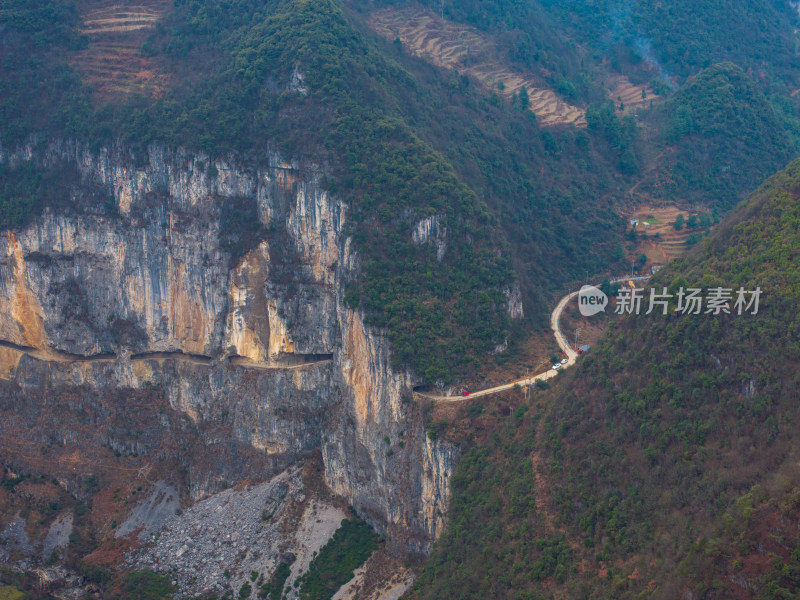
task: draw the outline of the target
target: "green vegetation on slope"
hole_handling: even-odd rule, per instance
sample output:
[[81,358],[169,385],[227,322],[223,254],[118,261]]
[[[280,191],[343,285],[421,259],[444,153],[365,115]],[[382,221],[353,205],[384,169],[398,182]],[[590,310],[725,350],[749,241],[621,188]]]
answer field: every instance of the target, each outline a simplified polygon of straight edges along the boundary
[[146,571],[128,573],[123,579],[120,585],[119,595],[115,596],[121,600],[166,600],[174,597],[176,590],[169,580],[167,576]]
[[[465,0],[444,4],[438,0],[424,0],[424,4],[435,13],[442,14],[447,19],[467,24],[490,33],[510,65],[525,71],[532,71],[553,87],[558,94],[569,102],[601,102],[604,98],[602,88],[597,79],[597,72],[580,46],[573,43],[558,29],[557,24],[546,8],[539,2],[519,2],[512,0],[495,0],[491,2],[476,0]],[[381,0],[380,4],[399,4],[392,0]]]
[[[502,235],[484,205],[468,187],[460,183],[451,166],[386,106],[391,106],[386,89],[379,83],[386,80],[408,81],[410,77],[395,64],[382,59],[348,23],[335,3],[286,2],[269,18],[249,30],[237,47],[237,63],[253,65],[244,79],[260,83],[268,73],[268,65],[302,65],[313,99],[332,111],[324,140],[329,154],[342,162],[334,188],[353,204],[353,240],[364,255],[363,274],[347,293],[352,306],[365,310],[370,324],[388,328],[397,364],[410,365],[429,380],[452,377],[450,366],[466,363],[473,354],[484,354],[507,336],[508,328],[502,289],[513,280],[509,263],[497,253],[503,248]],[[448,250],[443,260],[438,260],[434,244],[414,245],[410,232],[416,220],[435,215],[440,216],[440,226],[448,231]],[[319,117],[305,105],[306,119]]]
[[[74,137],[97,146],[118,139],[139,150],[153,143],[204,151],[215,157],[232,153],[251,164],[275,148],[284,156],[313,160],[329,169],[328,187],[349,204],[348,224],[361,260],[361,274],[347,287],[347,302],[365,312],[368,323],[385,329],[393,347],[395,366],[411,367],[429,382],[451,379],[481,366],[495,346],[523,330],[511,327],[505,309],[505,289],[520,285],[528,324],[546,325],[548,303],[555,291],[586,273],[602,271],[621,258],[621,224],[613,206],[641,167],[637,151],[637,128],[632,118],[619,118],[611,105],[597,102],[586,111],[590,130],[541,130],[529,114],[477,89],[467,77],[443,73],[364,32],[362,23],[334,1],[187,0],[177,3],[145,45],[148,54],[174,81],[158,98],[136,96],[114,103],[89,102],[91,95],[67,65],[65,56],[86,42],[75,33],[77,17],[71,8],[58,18],[68,25],[51,33],[43,46],[38,41],[51,15],[30,1],[14,0],[15,11],[0,14],[13,43],[0,47],[0,55],[14,75],[0,80],[0,109],[10,117],[2,132],[4,147],[12,148],[36,133],[47,137]],[[676,166],[679,181],[669,193],[703,194],[730,204],[732,175],[721,164],[718,178],[699,157],[707,150],[691,135],[680,134],[679,148],[686,148]],[[766,142],[760,151],[731,147],[732,154],[746,159],[731,170],[751,185],[766,168],[780,158],[782,140],[778,126],[763,119],[753,124],[732,118],[724,122],[748,133],[735,138]],[[0,190],[0,225],[18,225],[47,203],[38,174],[22,174]],[[418,222],[435,215],[446,238],[442,257],[434,243],[414,244],[411,233]],[[703,121],[687,92],[669,110]],[[526,7],[511,10],[509,31],[523,24]],[[461,18],[469,20],[480,7],[465,4]],[[241,253],[258,231],[232,245]],[[727,76],[747,92],[745,74]],[[253,213],[232,205],[226,218]],[[507,26],[495,17],[490,28],[497,34]],[[302,74],[306,93],[290,83]],[[26,85],[27,80],[38,80],[46,89]],[[746,100],[762,101],[753,90]],[[765,117],[756,102],[753,115]]]
[[21,161],[12,166],[6,163],[0,163],[0,230],[17,226],[23,224],[31,214],[39,212],[45,205],[66,202],[70,184],[78,180],[76,168],[60,165],[40,167]]
[[[3,16],[20,43],[3,52],[31,52],[33,73],[46,74],[51,67],[65,70],[64,85],[42,95],[35,111],[27,87],[4,79],[3,111],[14,115],[16,127],[3,130],[5,146],[12,148],[34,133],[52,137],[75,137],[100,146],[117,137],[134,149],[157,143],[204,151],[216,157],[232,151],[252,163],[275,147],[286,157],[310,158],[329,167],[328,186],[351,206],[348,222],[362,261],[362,275],[348,287],[348,302],[366,312],[368,323],[387,329],[396,365],[411,366],[429,381],[450,378],[483,362],[489,351],[511,335],[503,291],[518,281],[523,291],[527,317],[535,324],[545,324],[550,293],[586,270],[605,269],[618,248],[619,220],[611,211],[618,152],[602,134],[541,131],[529,115],[472,89],[468,78],[450,78],[371,38],[335,3],[194,0],[178,3],[146,44],[148,54],[173,76],[176,83],[157,99],[135,96],[113,104],[89,104],[89,92],[61,61],[69,51],[70,38],[37,50],[29,31]],[[45,204],[32,186],[22,194],[1,195],[4,223],[19,224]],[[446,231],[446,249],[440,261],[435,243],[413,244],[411,233],[417,221],[436,215],[440,231]],[[289,86],[296,69],[303,75],[307,95]],[[594,253],[576,251],[585,239],[598,242]],[[44,18],[27,2],[30,17],[41,25]],[[238,215],[253,212],[230,207]]]
[[276,569],[269,581],[263,583],[259,588],[257,594],[257,598],[265,600],[281,600],[284,587],[287,580],[291,573],[291,566],[286,562],[281,562]]
[[[724,576],[739,554],[748,555],[747,545],[732,547],[731,533],[720,532],[724,516],[753,485],[778,486],[771,478],[794,455],[798,418],[796,400],[800,346],[796,306],[800,297],[800,226],[800,162],[795,162],[785,171],[768,182],[691,257],[670,267],[660,278],[674,291],[681,286],[746,288],[762,287],[763,299],[757,316],[702,315],[625,321],[583,364],[580,378],[570,379],[576,390],[565,390],[546,421],[544,443],[551,462],[550,478],[557,483],[553,494],[565,524],[575,536],[588,541],[606,561],[629,560],[641,553],[658,553],[660,536],[668,536],[675,548],[663,557],[653,576],[681,567],[681,576],[701,587],[725,589]],[[681,562],[699,536],[711,539],[701,557]],[[780,492],[772,490],[772,501],[778,503],[784,487],[797,486],[796,473],[790,473]],[[657,580],[664,594],[674,591],[679,581]],[[633,583],[624,590],[632,595],[637,587]]]
[[635,120],[630,114],[620,119],[618,118],[612,101],[607,101],[599,106],[589,106],[586,112],[587,124],[589,131],[595,132],[606,140],[613,153],[619,157],[619,169],[624,173],[636,173],[639,169],[633,147],[637,132]]
[[458,469],[450,481],[452,499],[448,514],[450,520],[447,528],[434,547],[433,553],[410,598],[451,598],[453,590],[459,590],[458,598],[466,599],[501,598],[530,598],[528,594],[546,581],[554,579],[562,584],[576,573],[575,555],[561,533],[545,531],[543,516],[538,510],[535,494],[536,478],[530,457],[534,446],[534,435],[520,428],[520,422],[512,417],[499,429],[487,446],[470,448],[460,461]]
[[[495,39],[508,41],[509,60],[520,68],[537,70],[538,58],[544,55],[552,62],[539,74],[567,99],[557,80],[592,82],[572,87],[589,107],[589,115],[605,112],[606,92],[601,84],[605,71],[598,63],[607,61],[635,83],[651,82],[661,96],[670,97],[672,88],[685,81],[680,97],[650,111],[643,107],[636,110],[646,132],[667,129],[664,136],[654,134],[647,140],[652,164],[647,164],[638,157],[635,134],[625,149],[614,148],[620,162],[613,166],[624,174],[635,174],[641,169],[664,174],[650,190],[646,185],[637,189],[661,200],[699,202],[724,212],[797,154],[800,131],[796,101],[788,94],[794,89],[800,64],[793,50],[796,15],[788,4],[773,2],[717,3],[670,3],[554,2],[548,1],[519,3],[498,0],[493,2],[470,2],[444,7],[446,17],[487,29]],[[678,125],[690,115],[716,125],[709,140],[700,131],[679,133],[666,122]],[[523,64],[513,58],[515,48],[536,47],[525,54],[531,64]],[[592,56],[579,50],[583,45],[593,49]],[[438,12],[440,4],[428,2],[430,8]],[[663,53],[666,71],[657,63]],[[560,39],[556,44],[548,39],[555,35]],[[738,63],[746,72],[732,66]]]
[[668,192],[672,194],[703,193],[725,208],[735,203],[742,189],[748,189],[756,182],[760,182],[785,164],[794,151],[783,124],[765,96],[739,67],[729,62],[709,67],[690,80],[670,99],[665,109],[668,119],[664,134],[666,143],[678,145],[674,168],[675,182]]
[[[230,150],[250,157],[277,145],[289,156],[309,156],[328,163],[337,176],[330,185],[352,205],[353,236],[363,261],[363,276],[350,288],[350,303],[365,310],[369,323],[388,328],[398,364],[412,366],[429,380],[452,376],[452,367],[469,363],[474,356],[484,355],[509,335],[503,289],[514,281],[508,261],[502,257],[503,235],[476,194],[459,181],[451,166],[407,126],[392,107],[383,81],[409,82],[410,76],[391,61],[384,60],[349,23],[336,2],[285,1],[276,3],[195,1],[181,3],[168,20],[168,29],[154,36],[149,48],[179,69],[206,59],[203,77],[187,77],[186,85],[171,89],[164,99],[134,98],[128,102],[82,113],[83,97],[76,86],[51,99],[73,110],[80,131],[58,129],[57,121],[41,125],[26,108],[25,89],[17,90],[12,105],[4,108],[24,122],[9,136],[18,143],[30,132],[80,136],[99,144],[116,135],[140,149],[153,142],[204,150],[216,156]],[[415,245],[410,230],[417,220],[436,214],[448,233],[448,253],[439,261],[433,244]],[[299,66],[306,79],[307,96],[286,86]],[[7,221],[20,222],[16,212],[8,212]],[[31,12],[40,21],[45,17]]]
[[366,522],[360,520],[344,519],[340,527],[311,563],[307,572],[298,578],[299,588],[299,599],[304,600],[329,600],[343,584],[352,579],[355,570],[365,562],[377,547],[381,539]]
[[[4,0],[0,5],[0,28],[4,40],[0,47],[0,115],[0,143],[7,147],[19,142],[32,133],[46,131],[58,123],[66,135],[77,135],[76,118],[79,124],[86,113],[88,96],[82,88],[76,75],[68,68],[66,52],[80,47],[86,42],[75,32],[80,20],[72,3],[55,0]],[[68,98],[64,104],[58,101],[63,98]]]
[[[608,59],[614,68],[639,82],[677,77],[686,78],[715,63],[732,60],[766,84],[785,93],[794,90],[800,60],[795,51],[794,30],[797,26],[796,8],[779,0],[748,0],[741,2],[690,1],[656,2],[635,1],[622,3],[609,0],[542,0],[527,2],[504,0],[481,2],[474,0],[449,4],[431,0],[426,3],[437,14],[443,6],[445,17],[492,32],[513,65],[536,72],[568,100],[602,102],[602,93],[596,81],[597,70],[591,66],[593,60]],[[592,57],[580,47],[587,46],[594,52]],[[384,0],[379,3],[398,4],[397,0]],[[661,90],[668,89],[662,80]]]
[[638,0],[623,3],[606,0],[587,2],[580,0],[542,0],[542,4],[560,20],[562,26],[611,59],[613,65],[625,71],[638,66],[644,76],[648,71],[651,77],[659,77],[660,64],[664,66],[666,75],[688,77],[715,63],[731,60],[761,78],[784,88],[795,83],[800,60],[795,51],[794,29],[797,25],[797,12],[789,3],[778,0],[744,0],[740,2],[721,2],[713,0],[680,0],[669,2],[653,2]]
[[0,600],[25,600],[26,598],[25,593],[14,587],[0,585]]
[[[690,590],[698,597],[797,598],[800,501],[797,436],[800,408],[796,403],[800,380],[800,318],[796,309],[800,298],[800,160],[763,186],[687,258],[662,271],[654,285],[697,287],[762,288],[763,294],[758,315],[633,316],[621,321],[589,355],[546,394],[541,414],[510,420],[504,436],[497,435],[487,450],[471,449],[454,477],[450,529],[439,541],[412,597],[445,598],[445,589],[473,589],[476,597],[515,598],[549,597],[556,590],[578,598],[674,598]],[[553,530],[564,536],[573,556],[553,578],[540,584],[526,569],[538,559],[536,544],[552,538]]]
[[[388,43],[386,49],[414,78],[393,87],[390,95],[406,122],[412,123],[418,135],[437,149],[453,166],[459,178],[481,197],[509,241],[507,256],[511,261],[522,291],[526,317],[533,326],[546,326],[553,291],[561,289],[567,282],[584,276],[586,270],[593,272],[604,270],[613,260],[622,230],[622,221],[613,211],[614,201],[625,181],[620,174],[622,149],[612,145],[603,130],[540,129],[531,115],[491,94],[463,75],[442,72]],[[613,113],[607,124],[622,129],[619,121]],[[593,252],[580,251],[585,243],[593,243]]]

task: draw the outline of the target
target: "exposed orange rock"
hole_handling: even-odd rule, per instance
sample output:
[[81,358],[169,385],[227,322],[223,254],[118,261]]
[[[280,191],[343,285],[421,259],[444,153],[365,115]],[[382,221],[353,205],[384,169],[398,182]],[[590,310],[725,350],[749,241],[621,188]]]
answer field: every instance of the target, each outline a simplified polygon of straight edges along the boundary
[[294,342],[290,339],[286,325],[283,318],[278,314],[277,303],[274,301],[268,301],[269,335],[269,352],[270,356],[275,356],[281,353],[294,353]]
[[0,347],[0,379],[9,380],[13,377],[13,374],[19,363],[21,357],[23,353],[19,351],[7,348]]
[[[268,276],[269,244],[264,240],[258,247],[247,254],[235,271],[231,279],[231,309],[228,315],[227,330],[228,345],[232,347],[237,355],[242,356],[259,363],[265,362],[273,350],[271,321],[264,292],[264,287]],[[278,342],[275,353],[281,352],[281,344]]]
[[0,337],[8,341],[22,345],[43,348],[47,347],[47,339],[44,327],[44,314],[41,304],[28,285],[26,267],[22,247],[14,232],[8,232],[7,256],[12,260],[12,280],[8,291],[8,311],[0,309]]
[[170,289],[169,316],[173,337],[180,345],[184,352],[203,354],[205,350],[206,341],[211,324],[208,321],[206,310],[197,290],[190,290],[186,284],[187,276],[184,263],[173,263],[174,278]]
[[343,369],[346,380],[353,390],[356,414],[361,427],[369,420],[373,411],[372,400],[373,393],[370,374],[367,342],[362,321],[356,312],[349,311],[347,333],[345,344],[345,353],[349,363]]

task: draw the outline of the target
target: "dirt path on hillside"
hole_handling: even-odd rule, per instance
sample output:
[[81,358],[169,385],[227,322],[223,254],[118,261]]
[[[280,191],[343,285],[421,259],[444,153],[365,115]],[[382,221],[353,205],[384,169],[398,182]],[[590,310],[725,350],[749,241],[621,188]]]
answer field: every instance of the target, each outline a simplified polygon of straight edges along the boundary
[[[578,295],[579,291],[575,290],[562,297],[552,312],[550,319],[550,325],[556,342],[566,357],[567,362],[559,366],[558,370],[552,368],[535,375],[514,380],[507,383],[470,393],[466,396],[445,396],[435,395],[423,392],[415,392],[420,396],[431,400],[452,402],[461,401],[498,393],[520,386],[531,385],[538,381],[545,381],[558,375],[557,371],[565,369],[575,364],[579,355],[570,345],[560,328],[560,320],[564,310],[570,301]],[[628,277],[612,280],[612,283],[631,280],[647,280],[651,277],[649,276]]]
[[[123,358],[113,353],[103,353],[91,355],[82,355],[69,353],[52,349],[42,349],[20,345],[0,339],[0,348],[20,356],[24,355],[45,362],[64,364],[75,363],[113,363]],[[311,358],[301,355],[263,363],[258,363],[242,357],[226,357],[219,361],[236,367],[265,370],[293,370],[331,362],[332,355],[311,355]],[[179,351],[155,351],[131,355],[128,360],[132,363],[137,362],[153,361],[162,362],[170,360],[183,362],[194,365],[205,366],[212,366],[216,362],[209,356],[186,353]],[[0,368],[0,373],[10,377],[10,370]],[[0,355],[4,361],[14,362],[14,368],[19,360],[11,361]]]

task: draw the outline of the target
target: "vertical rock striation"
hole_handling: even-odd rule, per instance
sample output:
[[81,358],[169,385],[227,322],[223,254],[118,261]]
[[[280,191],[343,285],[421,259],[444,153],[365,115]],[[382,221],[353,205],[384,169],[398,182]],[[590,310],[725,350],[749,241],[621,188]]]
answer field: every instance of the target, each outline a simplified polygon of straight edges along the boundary
[[[154,146],[139,164],[122,147],[94,152],[74,143],[56,143],[41,151],[27,148],[13,154],[0,153],[0,160],[75,164],[78,175],[63,206],[49,208],[24,228],[0,233],[0,377],[25,390],[87,386],[98,391],[156,386],[164,390],[172,407],[196,420],[228,422],[232,437],[266,453],[277,472],[315,449],[322,448],[327,483],[388,536],[396,551],[426,552],[442,526],[447,500],[447,481],[458,457],[454,446],[426,438],[421,411],[411,399],[412,375],[391,368],[389,343],[343,303],[345,283],[357,275],[358,257],[343,233],[347,207],[323,188],[320,168],[286,163],[277,155],[266,157],[259,169]],[[191,495],[197,499],[216,490],[214,481],[193,481]]]

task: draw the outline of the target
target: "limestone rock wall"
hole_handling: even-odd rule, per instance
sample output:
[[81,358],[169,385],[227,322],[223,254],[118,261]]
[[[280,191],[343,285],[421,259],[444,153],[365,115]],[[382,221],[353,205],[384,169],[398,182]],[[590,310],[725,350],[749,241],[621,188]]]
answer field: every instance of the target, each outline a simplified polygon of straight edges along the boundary
[[[14,153],[0,152],[0,160],[74,164],[79,174],[71,198],[15,231],[0,232],[0,376],[27,391],[87,386],[94,390],[157,387],[167,392],[170,404],[196,421],[213,420],[229,424],[231,437],[264,452],[273,462],[276,473],[307,453],[322,448],[327,483],[383,532],[398,551],[426,552],[442,526],[447,503],[447,480],[456,463],[457,451],[445,442],[426,439],[420,408],[411,400],[412,375],[392,370],[388,343],[343,302],[345,283],[358,272],[358,258],[343,232],[347,205],[327,193],[320,183],[325,173],[313,165],[288,164],[276,155],[264,157],[259,168],[154,147],[139,161],[122,148],[91,151],[74,143],[55,143],[44,149],[26,148]],[[217,490],[213,481],[193,482],[192,496],[197,499]],[[108,206],[97,206],[97,193],[109,198]]]

